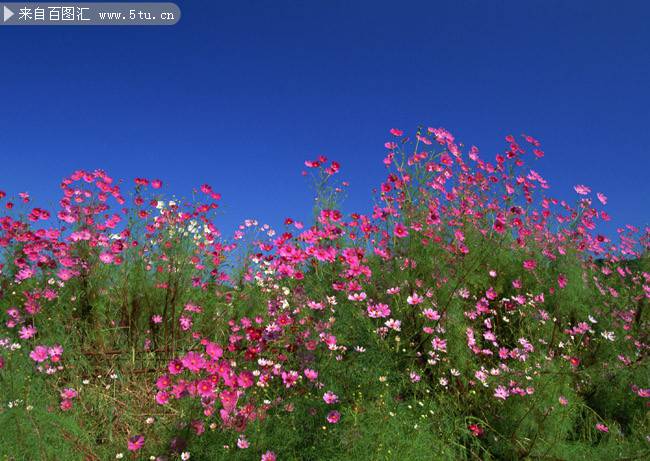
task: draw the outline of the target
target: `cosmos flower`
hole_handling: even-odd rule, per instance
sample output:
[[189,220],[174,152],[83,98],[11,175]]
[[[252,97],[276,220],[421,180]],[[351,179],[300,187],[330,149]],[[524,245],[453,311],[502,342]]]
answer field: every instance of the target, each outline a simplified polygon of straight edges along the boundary
[[327,418],[326,418],[329,423],[334,424],[338,423],[340,419],[341,415],[338,411],[334,410],[328,413]]
[[128,439],[127,447],[129,451],[136,452],[134,451],[139,451],[144,445],[145,440],[143,435],[134,435]]

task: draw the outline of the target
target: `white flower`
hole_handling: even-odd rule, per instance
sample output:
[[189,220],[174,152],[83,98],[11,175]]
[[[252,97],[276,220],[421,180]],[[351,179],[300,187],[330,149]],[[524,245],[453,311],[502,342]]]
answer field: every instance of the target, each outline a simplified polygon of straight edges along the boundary
[[602,333],[601,331],[601,336],[606,339],[610,341],[615,341],[615,333],[610,331],[603,331]]
[[117,453],[115,456],[116,459],[122,459],[124,457],[123,453]]
[[400,320],[396,320],[392,318],[385,322],[386,327],[390,328],[396,331],[400,331],[401,329],[401,322]]
[[181,459],[184,461],[189,460],[190,458],[190,452],[184,452],[182,453],[181,454]]

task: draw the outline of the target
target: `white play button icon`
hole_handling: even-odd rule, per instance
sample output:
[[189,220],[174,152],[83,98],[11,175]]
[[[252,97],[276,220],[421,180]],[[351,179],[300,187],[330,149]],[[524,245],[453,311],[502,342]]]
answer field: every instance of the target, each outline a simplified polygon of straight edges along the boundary
[[14,12],[10,10],[7,6],[4,6],[3,11],[3,22],[5,22],[9,20],[14,14]]

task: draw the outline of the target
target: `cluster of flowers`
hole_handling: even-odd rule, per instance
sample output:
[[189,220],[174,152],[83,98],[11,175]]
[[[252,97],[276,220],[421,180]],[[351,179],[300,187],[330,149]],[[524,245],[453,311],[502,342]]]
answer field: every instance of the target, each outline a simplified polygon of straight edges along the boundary
[[[393,128],[383,161],[389,171],[370,214],[352,213],[348,219],[336,208],[321,208],[312,227],[288,217],[282,234],[248,219],[227,242],[213,223],[220,195],[207,185],[200,186],[201,202],[188,204],[145,197],[147,189],[160,190],[162,181],[137,178],[131,209],[115,181],[103,171],[78,171],[62,182],[63,197],[56,217],[63,226],[46,227],[53,216],[38,207],[30,210],[26,219],[0,216],[0,248],[12,248],[11,258],[3,261],[0,274],[15,288],[14,305],[5,308],[7,336],[0,339],[1,348],[12,353],[30,344],[28,355],[37,371],[49,374],[62,370],[63,347],[36,343],[47,323],[41,314],[69,282],[86,279],[98,264],[114,268],[136,258],[156,279],[156,287],[167,292],[164,308],[149,317],[149,326],[167,346],[183,337],[182,348],[152,384],[152,399],[165,408],[193,398],[202,410],[187,423],[198,437],[208,428],[234,431],[239,449],[250,447],[245,429],[277,408],[286,408],[292,396],[305,395],[325,401],[327,411],[319,416],[332,425],[340,421],[342,399],[327,387],[328,379],[319,368],[320,357],[352,361],[351,344],[341,344],[336,322],[337,310],[351,309],[370,326],[377,343],[394,343],[407,364],[403,371],[413,386],[427,386],[447,392],[482,393],[497,402],[533,395],[548,363],[562,362],[572,372],[581,368],[596,340],[616,344],[618,367],[630,366],[648,354],[649,346],[639,334],[639,310],[632,306],[650,298],[650,274],[634,271],[622,262],[647,252],[649,236],[630,226],[619,231],[620,244],[594,231],[597,222],[611,219],[603,209],[608,197],[576,185],[577,205],[545,195],[549,185],[535,170],[525,168],[525,156],[544,157],[538,141],[524,134],[522,143],[508,135],[506,150],[491,161],[482,159],[476,146],[465,155],[451,134],[442,128],[427,128],[411,140]],[[236,305],[242,286],[253,286],[263,294],[266,303],[251,317],[233,311],[231,320],[205,307],[203,300],[209,295],[230,308]],[[561,293],[579,284],[591,284],[601,296],[587,319],[568,314]],[[321,156],[304,164],[317,173],[317,190],[331,202],[342,187],[332,184],[341,167]],[[224,260],[242,250],[245,259],[240,280],[225,269]],[[187,300],[179,313],[175,296],[184,270],[191,272]],[[327,293],[314,296],[306,291],[303,281],[316,273]],[[581,262],[582,278],[563,272],[561,261],[570,256]],[[498,267],[490,253],[499,251],[511,253],[514,266]],[[60,392],[62,410],[69,410],[78,393],[70,387]],[[129,436],[128,451],[140,451],[146,443],[143,434]],[[634,398],[648,398],[650,392],[630,382]],[[486,430],[479,423],[471,423],[467,431],[479,438]],[[218,340],[209,325],[218,319],[225,339]],[[266,451],[261,460],[275,460],[274,452]],[[381,276],[382,267],[393,271],[393,278]],[[0,371],[5,367],[5,356],[0,353]],[[22,204],[29,204],[29,195],[21,194]],[[598,423],[597,430],[608,431],[606,424]],[[256,231],[253,239],[245,239],[248,231]],[[89,304],[80,298],[81,311]],[[431,254],[441,261],[432,265]],[[558,395],[561,406],[568,401]]]

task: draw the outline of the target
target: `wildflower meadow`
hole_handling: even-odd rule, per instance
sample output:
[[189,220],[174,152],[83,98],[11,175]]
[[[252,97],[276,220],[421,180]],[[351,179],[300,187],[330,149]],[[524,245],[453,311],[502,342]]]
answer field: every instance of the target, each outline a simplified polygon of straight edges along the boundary
[[166,190],[163,178],[113,178],[108,171],[75,171],[61,181],[57,209],[34,208],[30,195],[0,190],[0,459],[5,460],[528,460],[650,460],[650,371],[649,366],[650,231],[619,223],[615,234],[601,231],[601,223],[616,220],[607,213],[607,193],[582,184],[556,195],[536,169],[545,154],[539,141],[528,135],[508,136],[497,155],[461,144],[445,129],[424,127],[409,133],[393,127],[377,144],[377,161],[384,163],[387,175],[368,198],[366,210],[345,212],[345,164],[323,157],[308,159],[302,167],[315,195],[313,218],[303,222],[291,216],[278,223],[243,222],[232,236],[220,233],[221,194],[209,184],[200,185],[185,199]]

